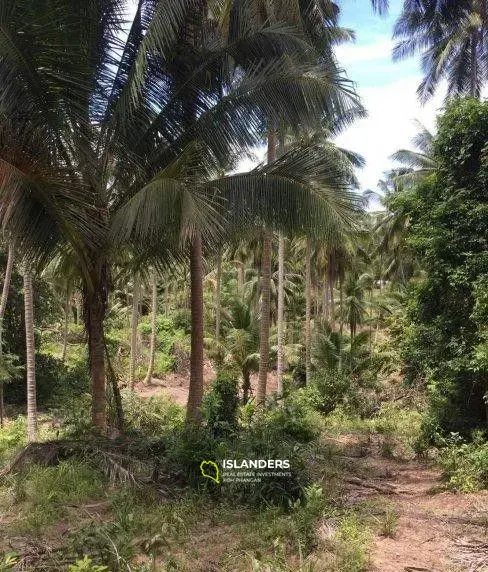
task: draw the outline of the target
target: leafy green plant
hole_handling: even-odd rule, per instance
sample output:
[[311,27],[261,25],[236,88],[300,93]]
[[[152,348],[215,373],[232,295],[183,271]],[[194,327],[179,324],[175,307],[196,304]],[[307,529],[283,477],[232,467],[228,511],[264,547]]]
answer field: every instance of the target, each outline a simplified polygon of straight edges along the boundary
[[109,572],[108,566],[94,564],[92,560],[86,554],[82,560],[78,560],[73,564],[69,565],[68,572]]
[[439,461],[444,471],[444,475],[449,487],[462,492],[471,492],[488,487],[488,444],[485,433],[478,431],[473,434],[472,442],[467,442],[457,433],[452,433],[444,442],[444,448],[440,451]]
[[204,418],[207,422],[208,427],[216,434],[225,434],[237,431],[237,419],[239,404],[237,376],[232,372],[219,372],[216,379],[213,383],[210,390],[205,396],[203,404],[202,413]]

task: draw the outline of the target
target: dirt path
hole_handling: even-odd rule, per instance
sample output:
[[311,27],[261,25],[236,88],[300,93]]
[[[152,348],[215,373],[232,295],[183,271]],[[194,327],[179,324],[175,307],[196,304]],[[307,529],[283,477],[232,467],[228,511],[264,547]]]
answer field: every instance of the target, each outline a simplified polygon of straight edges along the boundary
[[367,457],[362,459],[355,459],[355,474],[366,483],[386,490],[393,489],[393,494],[385,494],[353,482],[348,485],[347,494],[351,502],[369,499],[392,508],[398,516],[393,537],[379,536],[375,538],[371,552],[371,571],[378,572],[477,572],[488,571],[488,492],[469,494],[458,494],[441,490],[440,472],[428,467],[425,462],[415,461],[404,462],[380,458]]

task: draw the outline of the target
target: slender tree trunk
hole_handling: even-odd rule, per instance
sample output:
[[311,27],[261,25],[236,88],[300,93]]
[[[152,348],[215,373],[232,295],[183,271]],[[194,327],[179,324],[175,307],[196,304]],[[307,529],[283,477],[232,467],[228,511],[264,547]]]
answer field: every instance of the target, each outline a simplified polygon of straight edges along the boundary
[[35,349],[34,328],[33,294],[32,274],[28,271],[24,269],[24,298],[25,320],[26,350],[26,366],[27,388],[27,422],[28,442],[35,442],[37,438],[37,416],[36,393]]
[[218,342],[220,340],[221,318],[221,286],[222,264],[222,257],[219,251],[217,260],[216,279],[216,287],[215,310],[215,337]]
[[165,285],[164,296],[164,311],[166,316],[169,315],[169,301],[170,291],[169,284],[167,281]]
[[[3,323],[9,292],[14,260],[14,251],[12,245],[9,245],[8,250],[7,261],[4,280],[3,283],[2,293],[0,301],[0,360],[3,353]],[[0,384],[0,427],[3,427],[4,421],[4,391],[3,380]]]
[[146,377],[144,381],[145,385],[151,382],[154,370],[156,349],[157,329],[157,289],[157,274],[154,268],[151,275],[152,298],[151,309],[151,326],[150,349],[149,363]]
[[331,279],[328,283],[330,300],[330,322],[332,330],[336,329],[335,328],[335,311],[334,290],[334,284],[332,280]]
[[201,419],[201,406],[203,395],[203,364],[204,360],[203,349],[204,325],[203,292],[203,265],[202,242],[201,233],[197,231],[194,237],[191,252],[190,271],[191,293],[191,319],[192,323],[191,340],[190,379],[188,402],[186,416],[187,421],[199,422]]
[[[268,230],[264,230],[263,234],[260,289],[261,299],[260,347],[260,352],[258,382],[256,397],[257,404],[265,403],[267,384],[267,380],[269,365],[269,343],[270,321],[270,293],[271,271],[271,235]],[[268,130],[268,139],[267,160],[268,164],[274,161],[276,157],[276,133],[274,125]]]
[[103,287],[101,283],[94,285],[93,289],[86,289],[84,297],[84,313],[85,325],[88,336],[88,343],[90,368],[92,383],[92,420],[94,425],[100,432],[105,433],[107,429],[107,406],[106,383],[104,351],[104,331],[103,324],[105,313],[105,303],[103,299]]
[[245,404],[247,403],[249,399],[249,395],[251,387],[250,378],[250,371],[248,370],[244,370],[243,373],[243,403]]
[[340,314],[340,334],[342,337],[343,333],[343,309],[344,311],[343,304],[343,281],[341,276],[339,279],[339,294]]
[[135,372],[138,354],[138,333],[139,313],[140,291],[141,290],[140,277],[138,274],[134,274],[133,285],[132,307],[131,318],[130,358],[129,371],[129,385],[132,390],[134,388],[135,378]]
[[258,382],[256,397],[257,404],[264,403],[266,396],[268,370],[269,366],[269,343],[270,321],[270,291],[271,269],[271,234],[267,231],[263,231],[262,259],[261,280],[261,312],[260,335],[260,352]]
[[312,293],[311,290],[311,245],[310,240],[307,236],[306,243],[306,267],[305,271],[306,291],[306,301],[305,324],[305,355],[306,383],[308,386],[311,376],[311,297]]
[[278,297],[277,320],[277,386],[278,394],[281,398],[283,394],[283,381],[284,359],[284,273],[285,251],[284,237],[282,233],[279,234],[278,255]]
[[478,55],[477,53],[478,37],[478,32],[476,29],[471,36],[471,53],[470,57],[471,61],[470,86],[470,95],[473,97],[477,97],[477,92],[478,84],[477,86],[478,67],[478,63],[477,59]]
[[67,355],[68,335],[69,324],[70,306],[70,294],[69,289],[67,286],[66,291],[65,305],[64,312],[63,339],[62,355],[61,358],[62,362],[65,363]]

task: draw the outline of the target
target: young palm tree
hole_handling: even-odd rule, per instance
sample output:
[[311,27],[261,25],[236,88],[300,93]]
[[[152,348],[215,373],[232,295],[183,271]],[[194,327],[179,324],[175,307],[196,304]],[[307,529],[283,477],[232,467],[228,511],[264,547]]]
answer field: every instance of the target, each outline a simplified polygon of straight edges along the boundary
[[419,122],[416,122],[419,130],[418,134],[411,140],[415,150],[400,149],[392,155],[391,159],[398,162],[405,168],[405,172],[402,171],[394,176],[395,182],[407,185],[418,182],[434,172],[436,167],[436,162],[433,153],[434,134]]
[[395,26],[394,35],[399,41],[394,50],[394,59],[400,59],[420,53],[422,57],[422,63],[424,78],[418,89],[420,100],[425,101],[433,95],[441,80],[447,80],[449,95],[462,94],[469,94],[474,97],[479,97],[482,87],[488,76],[488,68],[486,64],[488,53],[488,5],[486,0],[419,0],[414,2],[406,0],[401,14]]

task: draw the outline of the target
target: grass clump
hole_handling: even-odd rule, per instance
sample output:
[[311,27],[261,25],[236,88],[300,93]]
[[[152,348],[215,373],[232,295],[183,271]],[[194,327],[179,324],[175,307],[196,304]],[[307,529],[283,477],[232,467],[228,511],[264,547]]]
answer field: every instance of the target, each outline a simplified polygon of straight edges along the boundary
[[55,466],[46,467],[34,465],[24,473],[15,476],[11,490],[13,503],[22,516],[22,520],[17,523],[16,527],[24,532],[36,532],[42,527],[55,523],[63,516],[67,514],[67,505],[101,497],[103,493],[106,482],[102,474],[87,463],[72,459],[64,461]]

